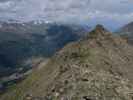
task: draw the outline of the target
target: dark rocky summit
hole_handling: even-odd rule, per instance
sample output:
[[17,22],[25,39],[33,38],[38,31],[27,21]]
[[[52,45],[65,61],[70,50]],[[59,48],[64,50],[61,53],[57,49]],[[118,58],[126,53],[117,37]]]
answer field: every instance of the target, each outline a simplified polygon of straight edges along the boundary
[[50,59],[46,65],[42,63],[42,64],[38,65],[38,69],[33,70],[32,74],[25,80],[21,83],[15,86],[11,87],[11,89],[1,96],[0,95],[1,100],[133,100],[133,84],[132,86],[133,78],[133,47],[127,43],[128,42],[118,36],[114,36],[100,25],[98,25],[87,37],[77,42],[69,44],[62,49],[62,50],[58,52]]

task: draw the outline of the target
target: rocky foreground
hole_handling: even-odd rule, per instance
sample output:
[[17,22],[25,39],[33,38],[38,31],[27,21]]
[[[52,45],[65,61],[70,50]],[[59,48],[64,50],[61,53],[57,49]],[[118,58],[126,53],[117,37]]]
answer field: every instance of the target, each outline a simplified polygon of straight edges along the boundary
[[118,36],[114,36],[100,25],[97,25],[95,29],[91,32],[90,32],[88,36],[78,42],[72,43],[63,48],[60,52],[56,53],[46,65],[40,64],[38,69],[32,69],[34,70],[31,75],[30,75],[21,83],[17,85],[13,86],[4,94],[0,96],[0,100],[133,100],[133,84],[132,86],[133,78],[133,47],[127,43],[127,39],[123,39]]

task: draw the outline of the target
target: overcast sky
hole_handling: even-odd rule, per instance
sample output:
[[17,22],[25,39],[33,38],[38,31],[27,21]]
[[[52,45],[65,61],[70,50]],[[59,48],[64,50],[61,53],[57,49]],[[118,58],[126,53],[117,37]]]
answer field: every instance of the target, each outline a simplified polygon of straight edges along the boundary
[[0,20],[15,19],[25,21],[35,20],[38,19],[42,19],[50,21],[68,22],[85,23],[89,23],[93,24],[98,23],[106,24],[107,26],[112,27],[114,28],[114,24],[117,26],[133,21],[133,0],[0,0]]

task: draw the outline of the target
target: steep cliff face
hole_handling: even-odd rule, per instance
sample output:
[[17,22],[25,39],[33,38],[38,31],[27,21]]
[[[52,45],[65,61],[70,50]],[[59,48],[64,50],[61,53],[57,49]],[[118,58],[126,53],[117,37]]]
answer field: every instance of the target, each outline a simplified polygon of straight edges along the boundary
[[77,42],[69,44],[51,58],[46,65],[42,63],[39,65],[38,69],[33,70],[33,73],[25,80],[21,83],[16,86],[12,87],[9,91],[1,96],[1,100],[133,100],[133,86],[132,84],[133,80],[132,75],[133,77],[133,47],[127,44],[127,41],[119,37],[114,36],[100,25],[97,25],[95,29],[85,38]]

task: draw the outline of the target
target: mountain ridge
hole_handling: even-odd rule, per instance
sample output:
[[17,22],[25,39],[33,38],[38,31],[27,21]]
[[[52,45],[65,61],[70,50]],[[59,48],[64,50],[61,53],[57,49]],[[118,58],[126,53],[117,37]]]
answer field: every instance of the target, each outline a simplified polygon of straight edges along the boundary
[[133,88],[132,84],[133,80],[132,76],[133,62],[133,47],[126,42],[125,40],[118,36],[113,36],[109,31],[105,31],[103,27],[98,25],[86,38],[79,40],[81,41],[71,43],[66,46],[52,57],[45,66],[42,66],[41,69],[35,69],[31,75],[25,80],[21,83],[16,86],[12,87],[10,91],[1,96],[1,100],[35,100],[33,99],[40,100],[104,100],[102,99],[109,100],[132,100],[133,96]]

